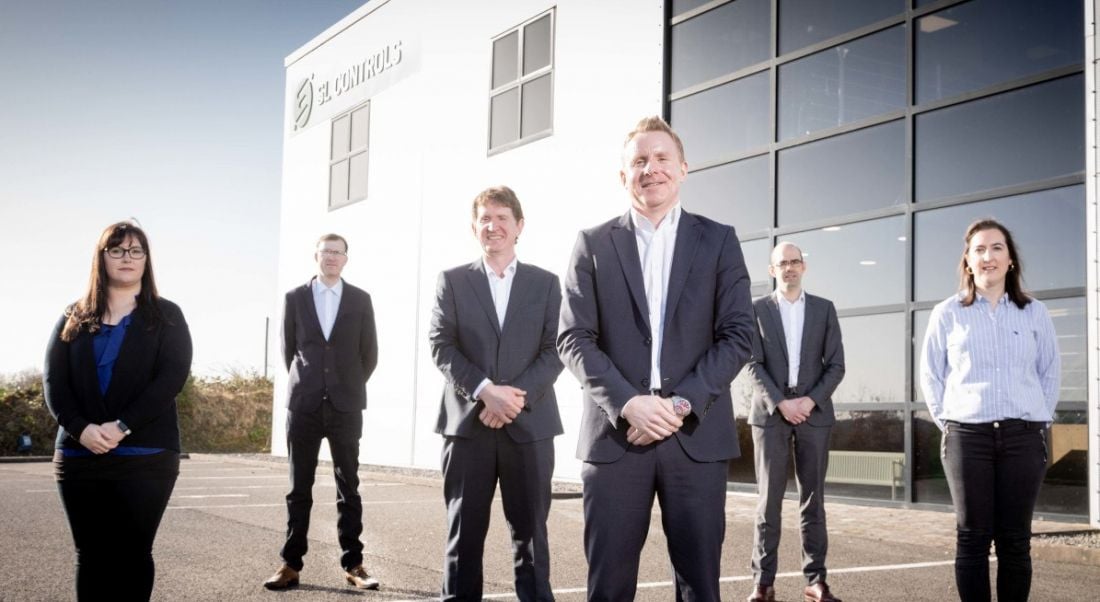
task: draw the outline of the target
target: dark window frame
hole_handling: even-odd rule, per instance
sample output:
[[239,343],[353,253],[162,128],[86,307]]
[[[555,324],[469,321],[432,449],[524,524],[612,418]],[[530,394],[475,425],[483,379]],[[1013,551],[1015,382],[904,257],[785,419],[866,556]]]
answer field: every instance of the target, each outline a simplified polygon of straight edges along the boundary
[[[489,157],[553,135],[555,54],[556,46],[556,7],[552,7],[493,37],[490,41],[489,89],[487,108],[486,149]],[[523,117],[523,96],[525,85],[544,76],[550,77],[549,100],[550,124],[548,128],[524,136],[522,131]],[[526,27],[547,16],[550,18],[549,48],[549,63],[527,74],[523,74],[524,56],[524,39]],[[492,103],[494,98],[499,97],[513,90],[517,90],[517,125],[518,138],[493,146],[492,135],[493,111]],[[492,50],[494,43],[514,33],[517,34],[517,78],[493,88],[494,54]]]

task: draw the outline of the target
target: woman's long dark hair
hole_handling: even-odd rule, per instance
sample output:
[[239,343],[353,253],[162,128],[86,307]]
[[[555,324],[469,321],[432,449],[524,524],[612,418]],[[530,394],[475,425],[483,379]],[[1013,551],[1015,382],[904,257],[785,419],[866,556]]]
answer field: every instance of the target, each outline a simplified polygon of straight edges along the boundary
[[155,283],[151,253],[147,237],[141,228],[130,222],[118,222],[107,227],[101,235],[93,253],[91,269],[87,290],[81,299],[66,310],[67,320],[61,334],[61,339],[65,341],[73,341],[82,329],[93,333],[98,328],[107,309],[107,287],[108,279],[104,256],[107,249],[121,245],[129,236],[137,241],[146,253],[144,271],[141,280],[141,290],[136,299],[136,309],[149,326],[157,326],[162,318],[156,302],[159,297]]
[[1018,307],[1022,309],[1031,302],[1032,298],[1023,288],[1022,275],[1022,261],[1011,234],[1006,227],[995,220],[990,218],[978,220],[970,224],[966,231],[963,250],[959,265],[960,281],[960,290],[965,293],[960,303],[964,306],[970,306],[975,302],[977,295],[973,274],[968,271],[966,257],[970,247],[970,242],[974,235],[981,231],[993,229],[999,230],[1003,234],[1011,262],[1005,278],[1005,289],[1011,301]]

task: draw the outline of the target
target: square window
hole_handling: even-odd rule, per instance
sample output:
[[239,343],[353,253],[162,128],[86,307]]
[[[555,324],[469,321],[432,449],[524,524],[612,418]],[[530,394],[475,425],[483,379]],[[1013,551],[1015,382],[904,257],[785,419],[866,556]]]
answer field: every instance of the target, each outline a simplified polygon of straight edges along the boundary
[[544,13],[502,34],[493,40],[492,55],[493,59],[489,111],[489,154],[495,153],[546,136],[552,132],[553,118],[553,69],[554,9]]

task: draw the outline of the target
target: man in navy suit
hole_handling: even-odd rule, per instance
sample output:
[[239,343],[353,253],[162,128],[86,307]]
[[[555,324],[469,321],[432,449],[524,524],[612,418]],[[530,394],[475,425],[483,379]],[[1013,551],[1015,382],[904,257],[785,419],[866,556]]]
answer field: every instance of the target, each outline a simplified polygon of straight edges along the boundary
[[632,204],[627,214],[580,233],[566,277],[558,347],[563,360],[583,385],[584,407],[578,447],[584,488],[585,550],[589,565],[588,595],[591,600],[632,600],[636,590],[639,557],[646,538],[654,495],[658,497],[679,600],[718,600],[721,550],[724,537],[727,461],[739,455],[729,384],[751,356],[753,322],[749,278],[734,228],[682,210],[678,190],[688,171],[681,141],[664,121],[654,116],[642,120],[628,136],[622,153],[621,181]]
[[554,465],[554,436],[563,433],[553,385],[563,368],[555,348],[561,293],[556,275],[516,259],[515,246],[524,225],[523,210],[514,192],[503,185],[482,191],[472,202],[472,230],[484,254],[475,261],[440,273],[430,333],[433,360],[446,378],[436,430],[445,437],[442,466],[449,527],[442,588],[442,600],[480,600],[482,596],[482,558],[493,496],[499,479],[503,508],[512,536],[516,597],[522,601],[553,600],[549,578],[550,564],[546,524],[551,500],[551,481]]
[[755,388],[748,422],[752,425],[755,467],[759,493],[755,526],[752,563],[755,585],[748,602],[773,602],[775,598],[774,582],[778,565],[777,557],[781,531],[781,515],[792,445],[801,519],[802,569],[808,583],[803,591],[806,602],[839,602],[826,583],[827,530],[823,496],[828,459],[829,438],[835,418],[831,397],[845,373],[842,339],[835,306],[826,299],[805,293],[801,282],[806,266],[801,250],[789,241],[778,244],[771,254],[769,272],[776,280],[776,291],[753,301],[758,333],[755,343],[754,361],[747,370]]
[[263,586],[276,590],[297,586],[307,548],[313,485],[321,440],[328,438],[337,489],[338,537],[342,551],[341,562],[347,583],[362,589],[375,589],[380,585],[362,566],[362,504],[358,489],[359,446],[366,403],[366,383],[376,366],[378,354],[374,314],[370,294],[342,280],[341,274],[347,262],[347,241],[337,234],[326,234],[318,240],[314,256],[319,271],[309,282],[286,293],[281,347],[289,373],[287,411],[287,444],[291,474],[291,490],[287,497],[288,523],[286,540],[281,552],[284,563]]

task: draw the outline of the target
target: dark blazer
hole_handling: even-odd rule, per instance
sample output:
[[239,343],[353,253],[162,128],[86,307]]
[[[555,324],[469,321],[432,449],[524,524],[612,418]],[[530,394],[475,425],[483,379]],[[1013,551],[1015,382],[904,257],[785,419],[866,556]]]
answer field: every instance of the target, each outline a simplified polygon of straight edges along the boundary
[[[835,307],[830,300],[805,293],[806,301],[797,391],[800,396],[809,396],[817,404],[806,421],[813,426],[830,426],[836,421],[831,396],[842,380],[845,373],[842,339]],[[786,398],[783,392],[787,385],[789,365],[785,335],[778,303],[774,293],[753,300],[757,328],[754,343],[754,361],[749,367],[749,374],[754,386],[749,423],[758,426],[767,426],[781,420],[783,415],[775,410],[778,403]]]
[[504,429],[515,442],[525,443],[555,436],[563,432],[553,384],[564,367],[555,348],[561,299],[558,276],[532,265],[518,262],[512,285],[503,330],[499,324],[482,259],[443,272],[439,275],[430,333],[433,360],[446,379],[435,432],[448,436],[470,437],[492,430],[480,423],[479,414],[484,405],[470,398],[485,377],[497,384],[506,384],[526,391],[525,407],[518,417]]
[[644,284],[633,225],[629,213],[579,234],[566,277],[558,347],[564,361],[582,384],[585,400],[577,457],[588,462],[614,462],[631,446],[626,440],[627,422],[621,416],[621,409],[631,397],[659,388],[665,396],[677,394],[690,400],[694,408],[676,435],[685,452],[695,461],[706,462],[739,457],[730,390],[732,380],[751,356],[753,328],[749,278],[734,228],[684,211],[681,215],[668,285],[661,366],[662,383],[650,383],[650,329]]
[[176,304],[162,298],[156,301],[162,320],[155,326],[143,308],[135,309],[121,345],[106,393],[101,395],[93,347],[94,334],[82,330],[72,342],[61,341],[60,335],[68,317],[63,315],[54,328],[47,350],[44,371],[44,392],[46,404],[59,425],[57,447],[80,448],[79,437],[87,425],[122,420],[133,432],[123,440],[125,445],[130,446],[180,450],[180,439],[175,399],[189,376],[192,357],[192,344],[188,326],[180,309]]
[[336,410],[347,412],[366,409],[366,384],[377,364],[378,349],[373,307],[369,293],[344,281],[336,318],[329,339],[324,338],[313,298],[312,280],[290,291],[285,295],[282,347],[285,363],[289,372],[287,408],[292,411],[314,411],[319,407],[325,390]]

